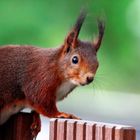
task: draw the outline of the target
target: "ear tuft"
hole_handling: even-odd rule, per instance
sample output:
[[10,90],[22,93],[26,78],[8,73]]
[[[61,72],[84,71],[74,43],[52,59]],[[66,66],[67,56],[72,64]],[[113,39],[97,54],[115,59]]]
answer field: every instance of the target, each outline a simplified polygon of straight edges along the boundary
[[65,42],[65,45],[69,47],[74,47],[72,48],[76,47],[76,45],[79,33],[81,28],[86,16],[86,11],[84,10],[82,10],[78,18],[77,19],[77,20],[74,26],[71,31],[68,35]]
[[81,29],[81,25],[82,26],[87,14],[88,13],[84,10],[83,9],[80,13],[80,14],[77,20],[73,30],[77,33],[77,36],[75,37],[78,37],[80,29]]
[[99,20],[98,19],[98,23],[99,35],[102,36],[103,36],[105,28],[105,23],[103,21]]
[[97,52],[100,47],[104,33],[105,27],[105,23],[103,21],[99,20],[98,21],[98,28],[99,32],[98,37],[94,40],[93,44],[96,50]]

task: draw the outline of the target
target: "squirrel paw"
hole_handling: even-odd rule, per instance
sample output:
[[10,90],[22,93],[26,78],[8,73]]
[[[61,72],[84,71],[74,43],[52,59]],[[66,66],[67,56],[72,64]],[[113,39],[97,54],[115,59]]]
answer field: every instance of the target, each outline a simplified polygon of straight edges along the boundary
[[30,130],[31,128],[31,133],[33,138],[36,137],[39,132],[40,132],[41,128],[41,122],[39,114],[34,111],[32,112],[33,116],[33,123],[31,125]]
[[31,127],[30,127],[32,135],[33,138],[37,136],[37,135],[40,131],[40,126],[38,124],[34,123],[32,123]]
[[73,115],[74,114],[69,114],[62,112],[56,117],[59,118],[63,118],[72,119],[76,119],[80,120],[80,118]]

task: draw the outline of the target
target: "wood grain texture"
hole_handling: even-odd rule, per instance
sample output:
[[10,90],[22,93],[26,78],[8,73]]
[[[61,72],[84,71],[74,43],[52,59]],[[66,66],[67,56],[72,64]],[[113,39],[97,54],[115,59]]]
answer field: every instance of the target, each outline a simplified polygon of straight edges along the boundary
[[62,120],[64,119],[60,120],[62,119],[58,120],[57,121],[57,139],[64,140],[66,140],[66,128],[67,130],[66,125],[66,120]]
[[85,122],[79,121],[78,121],[76,125],[76,140],[84,140],[85,136]]
[[105,125],[103,124],[98,124],[96,125],[95,138],[97,140],[104,140],[105,138]]
[[121,126],[117,126],[116,128],[115,126],[115,140],[124,140],[123,135],[123,130]]
[[136,131],[133,127],[121,125],[113,124],[109,124],[105,123],[88,121],[80,120],[59,119],[58,119],[52,119],[50,125],[50,140],[136,140]]
[[66,140],[75,140],[76,138],[76,122],[73,122],[73,120],[68,120],[67,123],[67,131]]
[[51,119],[50,122],[50,130],[54,130],[52,131],[50,131],[50,136],[49,134],[50,140],[56,140],[57,134],[57,119]]
[[135,132],[136,134],[135,129],[130,129],[132,130],[128,129],[124,129],[124,140],[131,140],[136,139],[136,135]]
[[95,132],[96,124],[89,122],[87,122],[86,125],[86,135],[85,140],[95,140]]
[[105,140],[115,140],[115,126],[105,126]]
[[30,126],[31,126],[33,120],[33,116],[29,113],[19,113],[17,114],[12,116],[4,125],[0,126],[0,140],[33,140],[33,138],[31,134]]

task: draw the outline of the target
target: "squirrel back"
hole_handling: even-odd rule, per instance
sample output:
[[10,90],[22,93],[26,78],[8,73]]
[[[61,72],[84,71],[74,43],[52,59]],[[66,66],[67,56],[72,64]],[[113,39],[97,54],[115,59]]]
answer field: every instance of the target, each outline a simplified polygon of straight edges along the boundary
[[[30,107],[37,112],[49,117],[59,117],[63,115],[58,111],[56,106],[56,102],[63,99],[76,87],[81,85],[82,86],[86,85],[92,82],[94,78],[96,71],[98,67],[97,52],[100,46],[102,39],[104,31],[104,24],[101,22],[98,23],[99,34],[97,38],[94,42],[88,42],[82,41],[78,39],[79,32],[85,18],[85,13],[81,13],[74,26],[68,35],[65,39],[64,43],[58,48],[52,49],[40,48],[32,46],[18,46],[14,45],[10,46],[3,46],[0,50],[0,124],[7,120],[3,118],[9,117],[13,114],[17,113],[22,109],[26,107]],[[64,114],[66,118],[66,114]]]

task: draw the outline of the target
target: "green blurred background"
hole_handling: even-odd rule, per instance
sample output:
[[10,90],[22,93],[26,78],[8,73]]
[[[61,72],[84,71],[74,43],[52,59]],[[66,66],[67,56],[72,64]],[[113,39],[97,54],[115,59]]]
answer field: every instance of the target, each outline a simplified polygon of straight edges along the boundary
[[124,92],[136,93],[140,93],[140,63],[140,31],[139,27],[140,23],[140,4],[139,0],[117,0],[119,1],[111,0],[106,1],[104,0],[68,0],[70,1],[62,0],[58,1],[54,0],[0,0],[0,45],[11,44],[27,44],[34,45],[42,47],[53,47],[61,45],[63,42],[65,37],[71,28],[75,21],[79,13],[81,8],[86,7],[88,11],[88,15],[83,27],[79,38],[92,41],[96,35],[97,31],[96,19],[101,18],[105,20],[106,27],[104,39],[100,50],[98,54],[100,65],[94,84],[94,89],[105,90],[112,90]]

